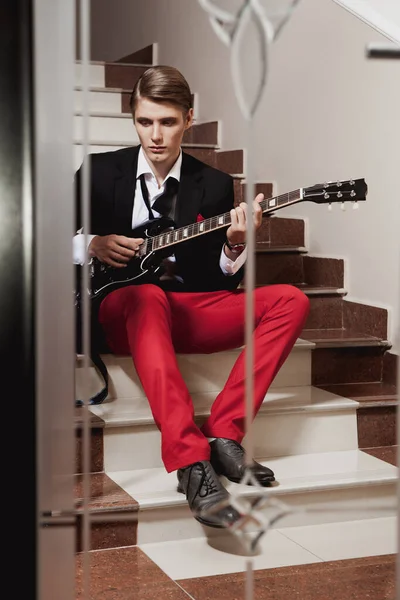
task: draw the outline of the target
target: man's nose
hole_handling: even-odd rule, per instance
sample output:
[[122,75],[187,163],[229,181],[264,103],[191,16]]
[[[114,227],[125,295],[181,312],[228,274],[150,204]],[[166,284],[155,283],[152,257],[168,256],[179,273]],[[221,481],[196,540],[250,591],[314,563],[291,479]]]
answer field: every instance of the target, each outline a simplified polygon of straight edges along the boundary
[[159,141],[162,139],[161,128],[157,125],[153,125],[152,134],[152,140],[155,141]]

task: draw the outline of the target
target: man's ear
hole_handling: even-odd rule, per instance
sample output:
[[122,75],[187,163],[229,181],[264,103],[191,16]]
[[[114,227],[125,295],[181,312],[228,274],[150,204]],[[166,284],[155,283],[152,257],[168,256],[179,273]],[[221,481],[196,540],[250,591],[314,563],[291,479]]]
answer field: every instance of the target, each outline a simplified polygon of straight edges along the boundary
[[194,113],[193,108],[190,108],[186,116],[185,129],[186,130],[190,128],[193,124],[193,117]]

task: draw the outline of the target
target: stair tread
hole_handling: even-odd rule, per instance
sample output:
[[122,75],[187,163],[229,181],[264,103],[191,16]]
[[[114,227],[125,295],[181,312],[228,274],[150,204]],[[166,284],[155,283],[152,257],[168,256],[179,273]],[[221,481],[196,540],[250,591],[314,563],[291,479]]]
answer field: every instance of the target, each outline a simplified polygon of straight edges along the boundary
[[[89,475],[90,483],[90,494],[88,500],[88,507],[91,512],[114,510],[132,510],[137,511],[138,507],[138,503],[124,490],[119,486],[105,473],[92,473]],[[84,491],[83,490],[83,475],[78,473],[75,477],[74,495],[75,499],[75,508],[79,511],[83,510]]]
[[307,253],[307,248],[303,246],[297,246],[281,244],[274,245],[269,242],[257,242],[255,250],[257,254],[270,253]]
[[[271,388],[267,394],[257,416],[277,414],[336,411],[356,409],[359,404],[355,401],[312,386],[290,386],[279,388]],[[154,420],[148,403],[146,399],[119,398],[115,400],[106,401],[100,405],[90,407],[90,412],[104,421],[105,427],[122,427],[154,424]],[[218,392],[204,392],[191,394],[193,401],[196,417],[204,417],[209,415],[211,405]]]
[[[274,471],[277,478],[277,484],[268,489],[271,496],[281,496],[285,494],[300,492],[306,492],[359,487],[365,485],[392,483],[397,481],[398,472],[397,468],[360,450],[352,450],[277,457],[259,461],[268,466]],[[167,473],[163,467],[131,471],[123,471],[107,472],[108,476],[138,502],[141,510],[161,507],[185,505],[186,501],[185,496],[176,491],[177,480],[175,472]],[[247,485],[242,494],[249,496],[254,495],[254,489]],[[238,489],[238,484],[227,482],[227,489],[233,491]]]
[[[297,288],[303,291],[306,295],[311,296],[344,296],[347,294],[347,290],[345,288],[333,286],[317,285],[301,283],[294,283],[290,284]],[[255,286],[256,288],[269,286],[275,284],[256,284]],[[244,289],[244,282],[239,285],[239,289]]]
[[[117,141],[113,140],[111,141],[97,140],[89,139],[89,146],[100,146],[115,147],[116,150],[122,148],[129,148],[137,144],[128,143],[125,141]],[[218,149],[218,145],[212,144],[188,143],[186,142],[181,144],[182,148],[195,148],[214,149]],[[83,140],[75,140],[72,144],[79,146],[83,145]]]
[[[300,351],[313,349],[316,345],[311,341],[307,340],[300,337],[296,341],[291,351]],[[110,354],[103,354],[102,356],[105,364],[115,364],[121,361],[130,361],[132,360],[130,356]],[[78,367],[83,366],[84,359],[84,355],[80,354],[76,354],[76,366]],[[214,353],[219,355],[235,353],[243,347],[238,347],[240,348],[230,350],[226,350],[216,353]]]
[[396,385],[384,382],[366,382],[364,383],[355,383],[339,384],[321,385],[316,387],[324,390],[356,401],[362,404],[373,404],[375,405],[391,403],[397,403],[398,398]]
[[360,346],[389,346],[389,341],[384,339],[361,332],[355,331],[348,329],[304,329],[301,334],[302,338],[314,342],[317,347],[325,347]]
[[[153,65],[151,65],[144,63],[129,63],[113,61],[91,61],[90,60],[89,65],[97,66],[114,65],[126,67],[149,67]],[[74,64],[83,64],[83,60],[76,59]]]

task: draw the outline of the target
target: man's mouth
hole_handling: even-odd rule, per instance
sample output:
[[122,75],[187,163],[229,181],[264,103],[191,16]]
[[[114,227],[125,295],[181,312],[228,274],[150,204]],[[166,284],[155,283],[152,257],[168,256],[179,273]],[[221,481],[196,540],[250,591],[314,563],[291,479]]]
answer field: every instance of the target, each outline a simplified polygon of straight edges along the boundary
[[165,150],[166,147],[162,146],[154,146],[149,148],[152,149],[150,150],[157,152]]

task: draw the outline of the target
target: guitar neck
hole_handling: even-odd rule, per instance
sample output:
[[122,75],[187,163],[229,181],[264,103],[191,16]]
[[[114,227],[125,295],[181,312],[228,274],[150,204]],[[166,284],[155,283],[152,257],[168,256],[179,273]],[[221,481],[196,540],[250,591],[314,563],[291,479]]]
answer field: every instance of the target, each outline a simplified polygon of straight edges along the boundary
[[[145,240],[140,249],[140,255],[143,256],[153,251],[163,249],[181,242],[183,242],[215,230],[229,227],[231,223],[231,218],[230,211],[177,229],[168,231],[164,233]],[[260,204],[263,214],[273,212],[279,209],[299,202],[303,200],[303,188],[298,189],[278,196],[262,200]]]

